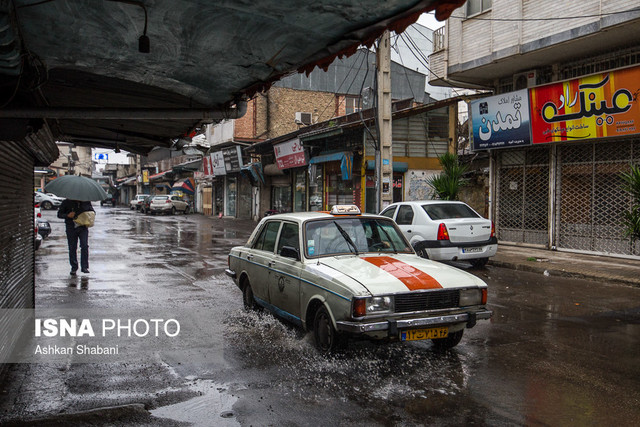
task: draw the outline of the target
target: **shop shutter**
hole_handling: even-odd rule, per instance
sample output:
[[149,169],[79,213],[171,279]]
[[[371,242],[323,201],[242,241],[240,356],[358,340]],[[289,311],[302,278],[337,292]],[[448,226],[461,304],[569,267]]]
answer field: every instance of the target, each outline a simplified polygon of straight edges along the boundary
[[[2,247],[0,265],[0,309],[34,308],[34,223],[33,180],[34,158],[18,143],[2,141],[0,145],[0,246]],[[6,356],[12,349],[21,330],[14,327],[9,327],[12,314],[6,310],[2,310],[0,321],[0,359]]]
[[620,141],[580,143],[569,144],[558,147],[558,171],[556,181],[556,238],[558,248],[603,254],[610,254],[640,256],[640,242],[633,244],[630,239],[624,237],[624,228],[622,224],[623,212],[630,210],[632,203],[631,197],[622,190],[621,172],[629,172],[631,163],[640,165],[640,141]]
[[549,185],[550,147],[541,148],[514,150],[506,150],[498,152],[497,190],[496,201],[497,205],[496,214],[496,222],[499,241],[548,247],[549,243]]

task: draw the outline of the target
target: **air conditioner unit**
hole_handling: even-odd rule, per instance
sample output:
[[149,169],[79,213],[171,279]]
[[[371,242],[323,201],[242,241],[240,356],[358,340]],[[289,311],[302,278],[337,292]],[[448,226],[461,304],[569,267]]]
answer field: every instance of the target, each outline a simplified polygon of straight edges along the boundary
[[295,115],[295,123],[300,124],[306,125],[310,125],[312,122],[312,114],[310,113],[300,112],[296,112]]
[[536,79],[537,75],[535,69],[530,71],[523,72],[514,74],[513,79],[513,90],[517,90],[524,89],[532,87],[536,85]]

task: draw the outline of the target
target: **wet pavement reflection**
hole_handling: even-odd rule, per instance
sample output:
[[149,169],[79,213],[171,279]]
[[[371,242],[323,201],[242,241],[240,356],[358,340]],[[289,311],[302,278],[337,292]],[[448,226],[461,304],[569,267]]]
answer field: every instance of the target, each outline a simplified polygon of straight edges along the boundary
[[187,349],[179,356],[169,351],[159,351],[153,360],[115,364],[74,364],[72,358],[67,365],[16,365],[10,371],[0,405],[0,422],[61,414],[99,407],[142,402],[151,412],[143,422],[152,425],[172,425],[185,422],[195,425],[569,425],[633,425],[640,416],[640,289],[489,267],[474,270],[463,264],[455,264],[489,283],[489,307],[495,312],[492,319],[466,331],[460,345],[447,352],[435,352],[429,342],[382,344],[353,341],[347,350],[328,358],[317,354],[308,335],[266,313],[245,313],[240,292],[223,273],[230,247],[245,243],[256,223],[196,215],[152,216],[122,208],[97,207],[96,226],[90,230],[90,274],[70,277],[62,220],[55,219],[55,210],[42,213],[52,223],[53,231],[36,255],[36,296],[38,307],[130,308],[132,312],[149,307],[207,309],[212,319],[203,350]]

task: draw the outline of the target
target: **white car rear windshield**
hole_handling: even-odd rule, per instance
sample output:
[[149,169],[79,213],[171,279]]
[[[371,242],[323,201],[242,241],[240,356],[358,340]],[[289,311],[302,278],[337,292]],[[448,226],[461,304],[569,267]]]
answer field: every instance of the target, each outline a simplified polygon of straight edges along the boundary
[[166,200],[170,197],[168,196],[156,196],[152,199],[155,200]]
[[461,218],[479,218],[480,216],[473,211],[469,206],[459,203],[443,203],[441,204],[434,204],[422,205],[422,207],[429,217],[433,220],[439,220]]

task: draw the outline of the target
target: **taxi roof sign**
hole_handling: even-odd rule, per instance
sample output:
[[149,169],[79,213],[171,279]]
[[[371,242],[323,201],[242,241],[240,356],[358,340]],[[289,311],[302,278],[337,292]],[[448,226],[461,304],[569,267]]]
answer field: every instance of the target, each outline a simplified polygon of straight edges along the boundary
[[334,205],[331,209],[330,213],[334,215],[357,215],[361,214],[361,212],[359,208],[355,205]]

